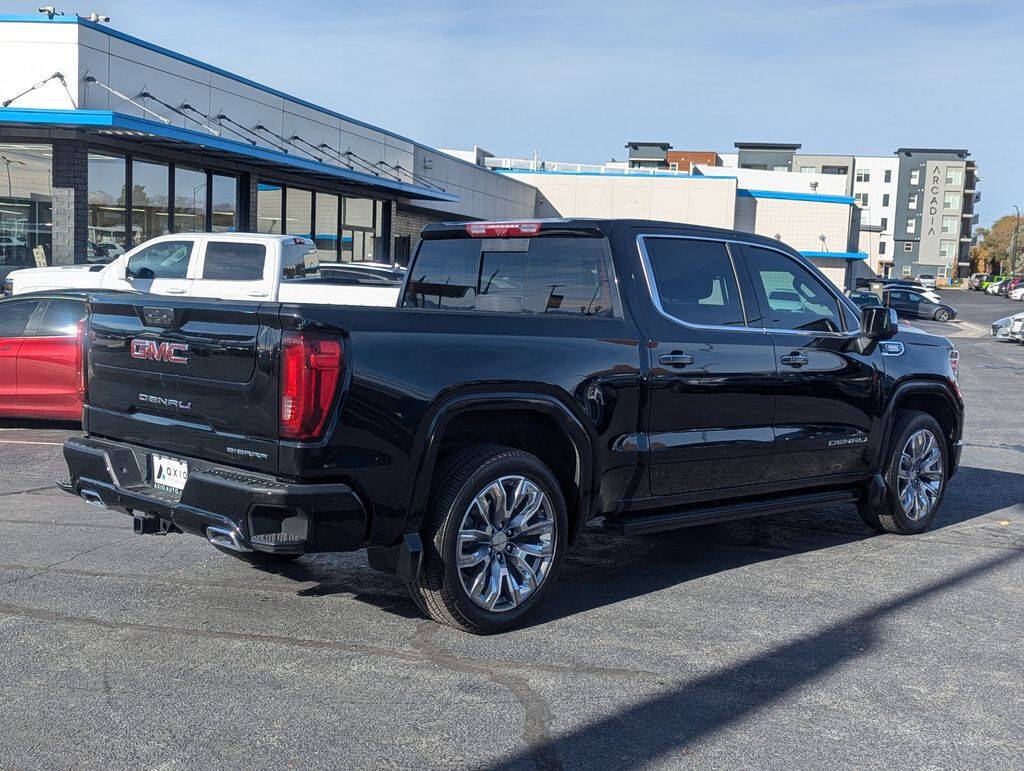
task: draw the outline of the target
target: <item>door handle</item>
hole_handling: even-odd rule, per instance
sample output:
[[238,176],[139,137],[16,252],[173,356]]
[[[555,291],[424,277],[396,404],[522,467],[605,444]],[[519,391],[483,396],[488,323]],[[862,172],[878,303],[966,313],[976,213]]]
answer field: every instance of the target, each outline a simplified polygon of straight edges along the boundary
[[790,354],[781,356],[779,361],[784,365],[795,368],[799,368],[807,364],[809,360],[805,355],[797,352],[794,352]]
[[682,368],[695,362],[692,356],[678,351],[675,351],[669,354],[661,354],[658,359],[661,364],[669,366]]
[[170,288],[166,290],[167,294],[182,295],[186,294],[187,289],[179,288]]
[[267,297],[268,293],[265,291],[250,291],[247,296],[252,297]]

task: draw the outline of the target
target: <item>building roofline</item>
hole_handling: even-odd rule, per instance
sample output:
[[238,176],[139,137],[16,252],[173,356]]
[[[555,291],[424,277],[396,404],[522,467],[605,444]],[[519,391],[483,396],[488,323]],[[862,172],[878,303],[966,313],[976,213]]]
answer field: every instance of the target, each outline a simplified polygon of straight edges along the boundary
[[910,148],[903,147],[895,149],[894,154],[897,155],[915,153],[940,154],[954,154],[965,158],[969,156],[970,152],[966,149],[946,148]]
[[660,147],[666,149],[672,149],[671,143],[656,141],[631,141],[627,140],[627,143],[624,147],[628,148],[632,146],[639,146],[639,145]]
[[386,135],[433,152],[441,152],[434,148],[394,132],[335,111],[304,99],[295,96],[200,60],[120,31],[105,24],[96,23],[75,14],[64,16],[56,16],[51,19],[41,15],[0,14],[0,23],[10,22],[21,23],[75,23],[90,29],[200,68],[305,107]]
[[734,142],[734,147],[738,149],[765,149],[788,150],[800,150],[803,144],[795,143],[774,143],[752,142]]

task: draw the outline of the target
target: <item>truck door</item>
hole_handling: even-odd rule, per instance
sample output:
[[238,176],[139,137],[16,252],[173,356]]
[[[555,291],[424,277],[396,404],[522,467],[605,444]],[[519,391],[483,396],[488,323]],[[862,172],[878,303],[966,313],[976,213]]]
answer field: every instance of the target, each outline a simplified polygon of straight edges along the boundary
[[729,243],[688,236],[639,234],[636,238],[650,295],[641,302],[646,323],[650,364],[647,424],[650,493],[656,497],[684,495],[759,483],[773,453],[776,365],[773,347],[741,290],[748,282],[736,271]]
[[[764,325],[773,344],[779,367],[778,396],[775,412],[775,455],[763,481],[776,482],[866,472],[869,468],[867,449],[872,426],[880,408],[883,368],[879,349],[862,356],[853,346],[859,327],[859,317],[839,299],[823,278],[782,250],[744,244],[742,249]],[[796,303],[786,298],[796,296]]]
[[[197,261],[195,257],[197,251],[195,239],[174,239],[172,240],[160,240],[142,248],[128,258],[125,273],[125,279],[130,288],[140,292],[165,295],[186,296],[190,294]],[[104,288],[108,284],[104,280]]]
[[17,382],[16,378],[17,362],[26,329],[39,305],[38,300],[8,300],[0,303],[0,413],[5,412],[9,414],[17,408]]
[[191,295],[197,297],[224,298],[251,301],[270,300],[273,287],[273,260],[269,259],[267,241],[254,240],[250,241],[209,237],[205,239]]
[[37,320],[29,324],[19,353],[17,371],[17,394],[19,405],[23,408],[36,411],[41,415],[64,411],[80,411],[79,372],[80,358],[78,334],[78,325],[85,314],[85,300],[61,299],[48,300]]

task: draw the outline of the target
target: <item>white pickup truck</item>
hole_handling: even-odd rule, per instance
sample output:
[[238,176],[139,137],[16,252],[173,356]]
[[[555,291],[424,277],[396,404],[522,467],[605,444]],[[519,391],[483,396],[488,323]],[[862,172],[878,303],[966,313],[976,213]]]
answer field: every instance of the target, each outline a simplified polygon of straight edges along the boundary
[[251,301],[300,302],[318,304],[396,306],[401,282],[381,277],[370,271],[353,278],[350,272],[320,274],[315,244],[309,238],[251,233],[182,233],[152,238],[106,265],[61,266],[18,270],[7,275],[3,292],[8,295],[67,288],[134,290],[154,294]]

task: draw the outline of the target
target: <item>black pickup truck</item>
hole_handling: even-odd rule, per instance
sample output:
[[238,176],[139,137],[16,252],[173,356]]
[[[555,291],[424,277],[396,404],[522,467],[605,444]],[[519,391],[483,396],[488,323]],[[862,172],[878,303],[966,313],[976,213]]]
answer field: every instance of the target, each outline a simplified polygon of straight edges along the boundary
[[647,221],[565,219],[506,223],[455,223],[426,227],[395,308],[186,300],[152,296],[92,296],[88,320],[85,435],[63,445],[71,477],[60,485],[86,501],[132,514],[137,533],[195,533],[228,552],[258,563],[292,558],[305,553],[366,549],[370,565],[404,578],[423,612],[473,633],[502,631],[524,619],[552,589],[560,564],[589,519],[604,517],[604,526],[625,535],[840,503],[853,503],[869,526],[894,533],[920,533],[933,522],[960,456],[963,406],[957,383],[958,354],[946,339],[899,327],[890,308],[857,308],[797,252],[774,240],[737,232]]

